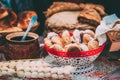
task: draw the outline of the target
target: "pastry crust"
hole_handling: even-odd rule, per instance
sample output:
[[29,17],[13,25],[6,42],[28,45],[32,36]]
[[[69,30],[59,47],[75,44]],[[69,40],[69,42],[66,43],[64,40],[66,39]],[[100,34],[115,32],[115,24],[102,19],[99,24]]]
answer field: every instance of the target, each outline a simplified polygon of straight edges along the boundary
[[63,11],[70,11],[73,10],[71,11],[79,10],[80,10],[80,9],[79,5],[78,5],[74,3],[68,2],[55,2],[49,7],[51,8],[47,8],[49,9],[45,12],[45,15],[47,18],[56,13]]
[[80,8],[86,9],[90,10],[88,9],[94,9],[98,12],[101,17],[108,15],[106,14],[103,6],[98,4],[88,3],[85,4],[81,3],[79,4]]
[[104,7],[103,6],[98,4],[86,3],[87,4],[82,3],[78,4],[70,2],[53,2],[53,4],[48,8],[46,12],[44,12],[46,17],[47,17],[47,18],[56,13],[64,11],[73,11],[77,10],[82,11],[80,10],[89,9],[87,10],[91,9],[95,9],[100,15],[101,16],[105,16],[106,14],[104,10]]
[[78,18],[79,22],[83,23],[87,23],[94,26],[98,26],[100,24],[101,18],[97,11],[93,9],[89,9],[88,11],[87,9],[82,11],[81,11]]

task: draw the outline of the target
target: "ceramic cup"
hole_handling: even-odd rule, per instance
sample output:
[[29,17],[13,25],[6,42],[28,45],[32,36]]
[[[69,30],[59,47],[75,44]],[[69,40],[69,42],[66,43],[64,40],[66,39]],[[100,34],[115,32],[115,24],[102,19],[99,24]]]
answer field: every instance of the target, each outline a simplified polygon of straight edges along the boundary
[[27,38],[26,36],[26,40],[25,41],[21,41],[21,39],[24,34],[24,32],[14,32],[16,33],[11,33],[9,34],[5,37],[6,39],[5,51],[3,52],[5,52],[5,56],[7,60],[22,59],[29,59],[38,58],[39,56],[39,49],[40,51],[38,39],[40,37],[35,33],[29,32]]

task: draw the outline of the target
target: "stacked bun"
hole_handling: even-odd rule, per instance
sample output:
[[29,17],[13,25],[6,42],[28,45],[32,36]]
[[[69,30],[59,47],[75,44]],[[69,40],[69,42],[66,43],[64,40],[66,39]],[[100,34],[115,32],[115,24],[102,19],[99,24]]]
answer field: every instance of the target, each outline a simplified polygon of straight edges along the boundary
[[[0,7],[0,33],[7,33],[19,31],[26,30],[30,22],[30,20],[32,17],[33,16],[37,16],[36,12],[34,11],[24,11],[19,13],[17,17],[17,15],[13,10],[8,8],[4,8]],[[38,20],[34,25],[34,26],[31,31],[35,31],[39,25],[39,24]]]
[[106,15],[105,10],[104,12],[104,7],[101,5],[95,4],[85,3],[87,4],[82,3],[78,4],[70,2],[54,2],[48,9],[45,13],[46,19],[47,17],[46,22],[45,26],[46,25],[45,33],[52,32],[60,33],[64,31],[64,29],[66,29],[70,31],[72,31],[76,29],[83,30],[88,29],[95,30],[98,25],[99,25],[102,18],[102,17]]
[[56,33],[52,32],[48,33],[47,37],[44,39],[44,41],[45,45],[52,49],[59,51],[68,52],[74,52],[87,51],[97,49],[99,47],[99,43],[97,39],[95,39],[95,35],[93,31],[91,30],[84,30],[86,31],[80,30],[80,31],[76,29],[76,31],[75,29],[72,33],[72,35],[67,31],[69,30],[62,31],[64,32],[60,35],[59,35]]
[[13,10],[6,8],[0,8],[0,33],[9,32],[22,31],[22,29],[18,27],[16,27],[17,20],[17,16],[15,12]]
[[[37,13],[34,11],[22,11],[24,12],[20,12],[18,15],[18,22],[17,26],[23,29],[24,30],[26,30],[29,24],[30,20],[33,16],[37,16]],[[37,22],[36,21],[33,27],[38,27],[39,23]]]

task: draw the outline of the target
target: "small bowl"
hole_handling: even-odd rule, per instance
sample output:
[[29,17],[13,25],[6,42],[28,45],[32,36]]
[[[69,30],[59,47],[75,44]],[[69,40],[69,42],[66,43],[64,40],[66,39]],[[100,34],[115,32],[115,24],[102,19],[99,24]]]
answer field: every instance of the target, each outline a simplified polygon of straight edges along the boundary
[[5,51],[4,50],[5,54],[7,60],[20,59],[29,59],[38,58],[39,56],[39,49],[40,51],[38,39],[40,37],[35,33],[29,32],[27,38],[25,39],[28,39],[24,41],[20,41],[25,32],[16,32],[14,33],[9,34],[4,38],[6,38],[6,42]]

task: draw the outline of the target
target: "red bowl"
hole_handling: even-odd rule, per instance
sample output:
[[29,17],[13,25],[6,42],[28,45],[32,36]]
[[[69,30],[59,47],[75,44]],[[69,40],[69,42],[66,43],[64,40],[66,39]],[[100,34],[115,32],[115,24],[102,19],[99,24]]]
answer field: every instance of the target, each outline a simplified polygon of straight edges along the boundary
[[[88,65],[94,61],[100,54],[103,50],[105,45],[105,42],[103,45],[95,49],[87,51],[73,52],[66,52],[60,51],[53,49],[52,49],[45,44],[44,45],[45,48],[49,55],[53,57],[58,64],[62,65],[66,65],[81,66]],[[70,32],[71,37],[72,35],[72,33]],[[61,34],[58,35],[61,37]]]
[[87,51],[75,52],[66,52],[55,50],[50,48],[46,45],[45,44],[45,48],[49,54],[61,57],[71,58],[75,58],[82,57],[91,56],[101,53],[103,51],[105,44],[103,44],[103,45],[99,47],[96,49]]

